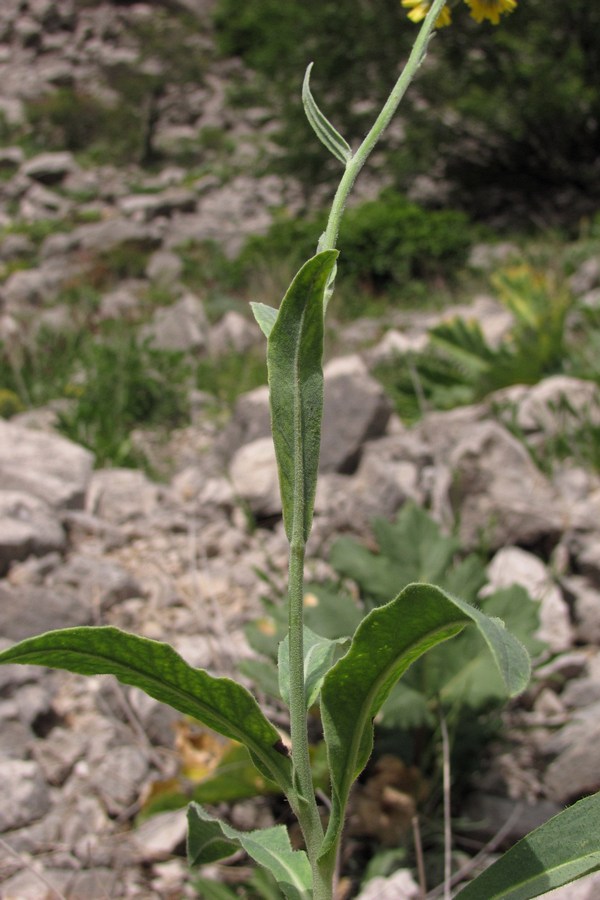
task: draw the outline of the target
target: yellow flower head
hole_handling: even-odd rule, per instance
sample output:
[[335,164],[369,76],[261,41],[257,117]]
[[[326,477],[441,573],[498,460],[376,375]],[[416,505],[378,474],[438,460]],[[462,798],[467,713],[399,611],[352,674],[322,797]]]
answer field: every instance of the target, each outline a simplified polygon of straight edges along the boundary
[[[408,18],[415,23],[422,21],[426,16],[431,6],[430,0],[401,0],[403,6],[410,9],[408,13]],[[443,27],[451,24],[451,13],[446,5],[442,10],[436,21],[436,27]]]
[[500,21],[500,16],[505,13],[510,13],[516,8],[517,4],[516,0],[465,0],[471,11],[471,15],[479,24],[487,18],[493,25],[498,25]]

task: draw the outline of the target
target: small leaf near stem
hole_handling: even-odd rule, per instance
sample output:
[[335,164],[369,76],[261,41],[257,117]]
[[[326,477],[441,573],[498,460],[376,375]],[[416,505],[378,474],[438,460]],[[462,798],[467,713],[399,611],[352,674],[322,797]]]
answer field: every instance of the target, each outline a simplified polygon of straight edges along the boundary
[[321,692],[321,709],[332,783],[332,814],[320,857],[334,861],[342,828],[345,809],[351,786],[370,756],[373,739],[373,719],[399,678],[425,651],[460,632],[465,625],[475,623],[491,651],[511,697],[525,689],[529,678],[530,666],[528,654],[519,642],[509,634],[499,620],[489,618],[474,607],[433,586],[422,584],[413,584],[406,587],[395,600],[370,612],[359,626],[348,652],[326,675]]
[[311,61],[306,70],[302,91],[302,99],[307,118],[316,135],[324,145],[343,165],[347,165],[353,156],[350,146],[320,110],[315,101],[310,88],[310,76],[313,65]]
[[98,626],[63,629],[29,638],[0,653],[0,663],[36,664],[87,675],[112,674],[125,684],[139,687],[149,695],[186,715],[190,715],[219,733],[246,745],[255,764],[262,774],[276,782],[284,792],[293,794],[290,761],[274,749],[280,734],[264,715],[253,696],[242,686],[227,678],[215,678],[203,670],[188,665],[170,645],[124,632],[111,626]]

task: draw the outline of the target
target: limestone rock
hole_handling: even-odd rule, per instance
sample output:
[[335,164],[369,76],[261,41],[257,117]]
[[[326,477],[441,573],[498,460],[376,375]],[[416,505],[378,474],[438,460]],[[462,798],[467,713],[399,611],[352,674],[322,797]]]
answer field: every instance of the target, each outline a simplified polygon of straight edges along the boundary
[[3,799],[0,809],[0,832],[22,827],[42,817],[50,809],[50,798],[48,788],[38,766],[35,762],[28,760],[5,759],[0,761],[0,794]]
[[562,531],[565,520],[557,495],[548,479],[535,467],[524,447],[502,427],[492,422],[483,422],[474,427],[450,454],[449,467],[452,477],[449,500],[460,525],[461,540],[466,547],[476,546],[483,538],[493,549],[508,544],[532,545],[543,538],[556,538]]
[[22,491],[0,490],[0,573],[5,573],[12,562],[25,559],[32,554],[40,556],[52,551],[63,549],[66,543],[66,536],[60,521],[46,503]]
[[0,585],[0,632],[11,640],[16,641],[57,628],[62,628],[92,624],[93,606],[89,599],[64,591],[59,592],[45,588],[32,587],[15,590]]
[[357,355],[332,360],[325,368],[324,413],[320,469],[323,472],[351,473],[357,468],[362,446],[366,441],[384,434],[391,412],[391,404],[380,384],[369,375],[365,364]]
[[588,420],[591,424],[600,424],[600,394],[597,385],[593,382],[563,375],[556,375],[545,379],[527,390],[521,402],[517,404],[516,417],[517,423],[524,432],[542,431],[546,437],[563,433],[567,434],[575,427]]
[[86,490],[93,466],[93,456],[90,452],[61,436],[25,428],[13,423],[0,420],[0,490],[25,491],[44,501],[54,508],[82,508]]
[[69,174],[75,171],[77,167],[73,155],[68,152],[47,152],[33,157],[23,164],[20,172],[27,177],[44,184],[58,184]]
[[196,352],[205,350],[207,345],[208,323],[201,299],[188,292],[180,299],[170,306],[161,308],[156,311],[151,322],[142,331],[143,335],[151,340],[153,346],[161,350],[191,351]]
[[533,599],[540,602],[540,626],[537,637],[546,642],[553,652],[560,652],[571,648],[574,636],[569,614],[569,610],[560,590],[539,558],[517,547],[503,547],[495,555],[488,567],[487,571],[489,582],[485,589],[486,595],[515,584],[522,586]]
[[269,517],[281,514],[282,509],[279,491],[277,469],[274,446],[271,438],[260,438],[241,447],[234,456],[229,471],[235,494],[246,503],[254,514],[260,517]]
[[211,355],[219,356],[232,351],[238,353],[243,354],[262,340],[258,326],[252,323],[244,316],[233,310],[229,310],[210,331],[209,344]]

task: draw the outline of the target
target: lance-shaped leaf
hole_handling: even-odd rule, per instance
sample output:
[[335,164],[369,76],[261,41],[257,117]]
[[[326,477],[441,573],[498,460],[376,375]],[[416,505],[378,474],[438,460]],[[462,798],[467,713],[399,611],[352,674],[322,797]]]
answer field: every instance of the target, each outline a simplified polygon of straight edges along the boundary
[[311,896],[312,875],[309,862],[305,852],[292,849],[286,828],[282,825],[250,832],[241,832],[211,816],[199,804],[191,803],[188,809],[188,858],[190,865],[195,865],[211,863],[230,856],[241,848],[256,862],[271,872],[288,900],[308,900]]
[[[349,643],[349,639],[342,638],[333,640],[318,635],[305,626],[303,630],[304,664],[304,674],[307,708],[311,707],[317,701],[324,678],[334,662],[343,644]],[[282,698],[289,706],[289,637],[280,643],[278,659],[279,689]]]
[[473,623],[478,627],[490,650],[505,683],[508,695],[513,696],[524,690],[529,680],[530,666],[528,654],[519,642],[507,632],[500,620],[487,617],[473,606],[449,595],[439,588],[424,584],[410,584],[394,600],[370,612],[357,629],[348,652],[326,675],[321,691],[321,711],[332,779],[332,814],[321,856],[331,852],[339,835],[350,787],[368,760],[372,749],[373,737],[372,721],[397,681],[413,662],[426,651],[461,631],[466,624]]
[[600,793],[596,794],[579,801],[524,837],[498,860],[465,887],[457,896],[457,900],[529,900],[600,869]]
[[291,763],[279,749],[281,745],[279,733],[262,712],[253,696],[243,687],[230,679],[213,677],[203,670],[188,665],[170,645],[124,632],[110,626],[97,627],[79,627],[54,631],[24,640],[0,653],[0,664],[13,663],[41,665],[87,675],[112,674],[124,683],[138,687],[154,698],[185,714],[193,717],[216,731],[245,745],[262,774],[276,781],[284,791],[289,791],[291,784]]
[[250,304],[254,317],[265,337],[269,337],[278,315],[278,310],[263,303],[255,302],[251,302]]
[[337,250],[322,251],[303,265],[295,277],[282,301],[277,318],[268,339],[267,359],[273,436],[278,468],[285,528],[288,539],[292,541],[292,528],[297,514],[296,527],[301,528],[304,541],[308,539],[311,526],[318,467],[323,403],[323,298],[328,279],[337,258]]
[[313,65],[312,61],[308,66],[304,78],[302,90],[302,98],[305,111],[308,121],[319,139],[330,152],[341,162],[346,165],[352,157],[352,150],[346,141],[324,115],[318,107],[310,89],[310,76]]

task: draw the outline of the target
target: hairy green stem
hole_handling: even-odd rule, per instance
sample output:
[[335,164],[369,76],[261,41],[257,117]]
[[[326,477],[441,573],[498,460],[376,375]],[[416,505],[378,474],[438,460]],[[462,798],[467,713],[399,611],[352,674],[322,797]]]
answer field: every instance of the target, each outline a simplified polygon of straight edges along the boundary
[[408,61],[375,122],[365,138],[348,163],[336,192],[329,215],[327,227],[319,245],[320,250],[335,249],[337,242],[341,220],[349,194],[360,171],[396,112],[401,100],[414,77],[425,56],[428,42],[438,17],[447,0],[434,0],[411,51]]

